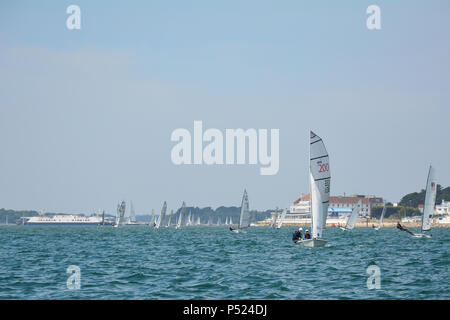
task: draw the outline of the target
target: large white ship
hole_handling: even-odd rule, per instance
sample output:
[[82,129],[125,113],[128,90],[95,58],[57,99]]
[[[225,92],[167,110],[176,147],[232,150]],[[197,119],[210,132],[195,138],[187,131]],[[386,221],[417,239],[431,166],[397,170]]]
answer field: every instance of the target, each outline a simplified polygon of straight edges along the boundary
[[52,216],[39,216],[24,218],[23,224],[26,225],[102,225],[103,221],[102,217],[95,216],[85,217],[87,216],[67,215],[56,215]]

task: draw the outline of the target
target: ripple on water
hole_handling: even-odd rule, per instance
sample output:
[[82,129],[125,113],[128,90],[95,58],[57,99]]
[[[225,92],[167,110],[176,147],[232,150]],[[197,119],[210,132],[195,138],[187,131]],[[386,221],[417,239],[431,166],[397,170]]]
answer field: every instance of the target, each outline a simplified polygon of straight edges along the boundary
[[[360,228],[345,233],[334,228],[327,229],[326,237],[329,241],[325,248],[317,249],[301,248],[291,243],[290,239],[295,228],[286,227],[279,230],[264,228],[250,228],[247,234],[233,234],[224,227],[188,227],[180,230],[168,229],[155,230],[143,226],[118,228],[98,227],[0,227],[0,243],[6,244],[0,248],[0,299],[449,299],[450,229],[433,229],[433,239],[413,239],[393,228],[386,228],[376,232],[369,228]],[[378,265],[381,270],[381,290],[368,290],[366,268],[372,264]],[[65,283],[70,275],[65,271],[70,264],[81,267],[81,290],[68,290]]]

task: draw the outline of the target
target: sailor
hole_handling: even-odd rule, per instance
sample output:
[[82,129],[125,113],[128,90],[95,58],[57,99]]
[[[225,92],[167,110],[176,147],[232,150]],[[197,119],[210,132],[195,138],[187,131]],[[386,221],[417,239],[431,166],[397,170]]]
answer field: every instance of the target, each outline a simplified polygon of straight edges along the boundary
[[400,222],[397,223],[397,228],[403,231],[405,231],[404,227],[400,224]]
[[231,231],[235,230],[230,224],[229,230]]
[[294,243],[299,242],[297,241],[302,240],[302,233],[303,229],[301,227],[296,231],[295,231],[293,235],[292,240]]
[[310,235],[309,230],[306,230],[305,233],[305,237],[303,238],[307,239],[311,239],[311,233]]

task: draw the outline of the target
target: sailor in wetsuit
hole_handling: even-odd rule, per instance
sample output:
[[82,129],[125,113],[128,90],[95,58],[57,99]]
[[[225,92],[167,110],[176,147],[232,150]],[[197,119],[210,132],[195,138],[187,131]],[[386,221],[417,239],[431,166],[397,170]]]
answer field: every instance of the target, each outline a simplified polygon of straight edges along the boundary
[[307,239],[311,239],[311,233],[310,235],[309,230],[306,230],[305,233],[305,241]]
[[293,235],[292,240],[294,243],[299,242],[297,241],[302,240],[302,233],[303,229],[301,228],[298,229],[300,230],[295,231]]
[[235,230],[230,224],[229,230],[231,231]]

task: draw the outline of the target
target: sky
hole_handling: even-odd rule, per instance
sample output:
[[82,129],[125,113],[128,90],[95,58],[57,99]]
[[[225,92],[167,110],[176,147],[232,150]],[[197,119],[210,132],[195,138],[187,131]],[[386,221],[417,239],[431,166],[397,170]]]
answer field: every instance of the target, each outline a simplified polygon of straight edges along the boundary
[[[430,163],[436,168],[438,182],[445,187],[450,185],[450,173],[448,169],[450,126],[450,1],[205,1],[7,1],[0,2],[0,208],[44,210],[51,212],[91,213],[101,208],[113,214],[119,200],[132,200],[137,213],[146,214],[168,202],[169,209],[178,209],[185,200],[188,206],[240,206],[243,190],[247,189],[251,208],[259,210],[287,206],[309,190],[308,170],[309,134],[310,129],[323,138],[330,156],[332,195],[366,194],[380,196],[396,203],[404,194],[424,189]],[[170,138],[174,129],[185,128],[192,132],[195,119],[203,121],[203,129],[280,129],[279,172],[266,177],[259,174],[260,165],[173,165],[170,153],[175,144]],[[81,8],[81,30],[68,30],[66,8],[73,3]],[[381,30],[368,30],[366,8],[374,3],[381,8]]]

